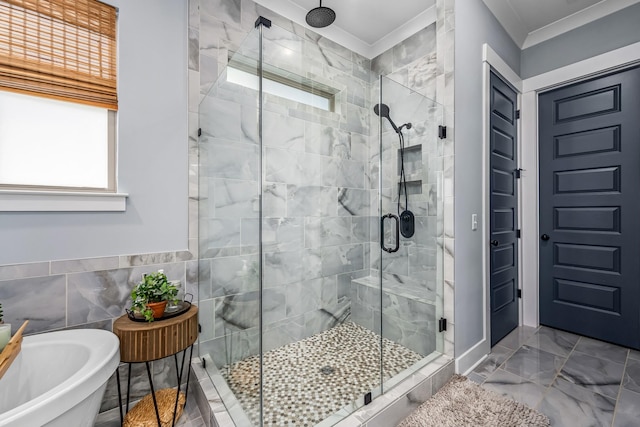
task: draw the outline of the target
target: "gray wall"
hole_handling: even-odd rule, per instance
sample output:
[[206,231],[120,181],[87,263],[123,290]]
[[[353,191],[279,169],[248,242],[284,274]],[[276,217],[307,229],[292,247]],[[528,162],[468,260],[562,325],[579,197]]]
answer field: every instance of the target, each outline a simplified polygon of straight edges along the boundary
[[524,79],[610,51],[633,43],[640,42],[640,2],[634,5],[534,46],[523,50],[521,54],[521,77]]
[[[119,7],[119,102],[118,120],[119,176],[120,190],[129,193],[126,212],[102,213],[0,213],[0,300],[3,305],[5,322],[12,324],[15,331],[25,319],[30,319],[26,334],[73,328],[98,328],[111,330],[113,320],[124,314],[124,308],[130,306],[130,290],[143,274],[163,268],[171,280],[180,280],[186,290],[198,300],[197,266],[197,139],[197,119],[198,83],[188,105],[187,72],[187,5],[173,0],[107,0],[109,4]],[[153,362],[156,385],[164,388],[175,383],[175,372],[171,370],[172,359]],[[149,393],[144,370],[134,369],[134,376],[143,375],[144,381],[133,380],[132,400]],[[109,409],[117,404],[115,378],[110,378],[101,409]],[[186,214],[190,203],[192,216]],[[187,129],[188,113],[191,126]]]
[[518,74],[520,51],[481,0],[457,0],[455,14],[455,110],[456,135],[455,148],[455,293],[455,353],[458,357],[481,340],[483,336],[484,307],[482,296],[483,273],[482,268],[482,230],[471,231],[471,214],[477,213],[480,224],[482,220],[483,177],[482,172],[482,45],[487,42]]
[[118,31],[118,86],[119,100],[118,123],[118,186],[120,191],[129,193],[126,212],[58,213],[0,213],[0,265],[7,264],[128,254],[173,251],[187,248],[188,227],[187,121],[187,5],[173,0],[110,0],[106,2],[119,8]]

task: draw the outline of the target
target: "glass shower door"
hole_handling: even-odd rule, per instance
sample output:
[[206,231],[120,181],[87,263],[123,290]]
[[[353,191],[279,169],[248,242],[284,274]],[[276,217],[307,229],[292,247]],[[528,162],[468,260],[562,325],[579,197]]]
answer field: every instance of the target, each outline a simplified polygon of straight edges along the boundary
[[[262,103],[263,215],[261,220],[263,261],[263,425],[282,426],[288,425],[331,426],[363,404],[366,395],[380,389],[380,343],[378,334],[354,321],[351,312],[353,300],[364,295],[354,288],[353,280],[369,276],[368,257],[370,202],[373,191],[368,187],[369,93],[368,76],[353,62],[351,53],[327,40],[307,33],[300,36],[273,24],[263,30],[263,99]],[[379,310],[379,289],[367,287],[368,292]],[[368,324],[373,329],[373,310]]]
[[[247,37],[212,86],[202,98],[199,108],[199,261],[199,322],[202,328],[199,338],[200,353],[207,370],[228,412],[237,426],[260,425],[253,421],[260,418],[261,382],[260,339],[260,308],[261,304],[259,240],[257,233],[251,227],[259,222],[259,203],[261,187],[259,129],[258,123],[259,105],[256,87],[259,38],[259,31],[253,30]],[[233,63],[243,63],[243,75],[239,76]],[[254,82],[241,80],[247,74],[254,77]]]
[[442,106],[420,94],[386,77],[380,77],[379,97],[372,114],[378,125],[379,132],[378,157],[380,198],[378,207],[382,236],[372,267],[376,272],[381,284],[381,302],[380,323],[383,358],[382,371],[385,391],[414,371],[424,366],[443,350],[443,334],[438,331],[438,320],[442,316],[443,204],[442,196],[443,168],[442,145],[438,132],[443,119]]

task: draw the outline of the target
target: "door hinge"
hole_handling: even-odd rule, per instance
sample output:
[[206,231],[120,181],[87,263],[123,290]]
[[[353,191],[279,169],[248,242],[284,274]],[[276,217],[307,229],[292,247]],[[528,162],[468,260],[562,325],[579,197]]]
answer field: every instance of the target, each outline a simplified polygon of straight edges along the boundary
[[521,117],[521,112],[520,110],[516,110],[516,119],[520,119]]
[[364,404],[367,405],[371,403],[372,399],[372,394],[373,393],[369,392],[365,394],[364,399]]
[[438,130],[438,135],[439,139],[446,139],[447,135],[446,130],[447,132],[446,126],[439,125]]
[[201,324],[198,324],[198,332],[201,333],[202,333],[202,328]]
[[201,357],[203,368],[206,369],[206,360],[204,357],[202,359]]
[[521,231],[522,230],[518,229],[516,231],[516,238],[521,238]]
[[517,296],[518,298],[522,298],[522,291],[521,289],[517,289]]
[[197,133],[198,137],[200,137],[202,133],[202,129],[200,128],[198,128],[198,132]]
[[447,330],[447,319],[445,318],[440,318],[438,323],[439,327],[439,332],[442,332]]
[[519,168],[518,168],[514,170],[515,174],[515,178],[518,179],[520,179],[522,174],[523,169]]

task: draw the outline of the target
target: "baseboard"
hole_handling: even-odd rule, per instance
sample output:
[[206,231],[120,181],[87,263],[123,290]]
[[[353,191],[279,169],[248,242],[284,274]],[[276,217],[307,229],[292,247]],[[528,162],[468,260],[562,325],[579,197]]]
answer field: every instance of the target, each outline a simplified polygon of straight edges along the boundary
[[468,350],[460,356],[455,359],[456,372],[466,375],[487,357],[490,347],[486,340],[482,340]]

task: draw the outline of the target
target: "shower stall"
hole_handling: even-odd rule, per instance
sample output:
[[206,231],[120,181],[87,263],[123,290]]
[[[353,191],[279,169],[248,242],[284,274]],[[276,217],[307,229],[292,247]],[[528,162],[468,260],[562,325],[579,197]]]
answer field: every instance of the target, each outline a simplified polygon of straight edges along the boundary
[[259,17],[254,29],[231,56],[222,74],[201,101],[199,112],[199,261],[200,355],[236,426],[332,425],[393,387],[443,353],[443,334],[438,330],[443,309],[443,178],[442,141],[437,137],[444,113],[441,105],[386,77],[376,76],[345,49],[343,55],[321,47],[309,34],[296,35]]

